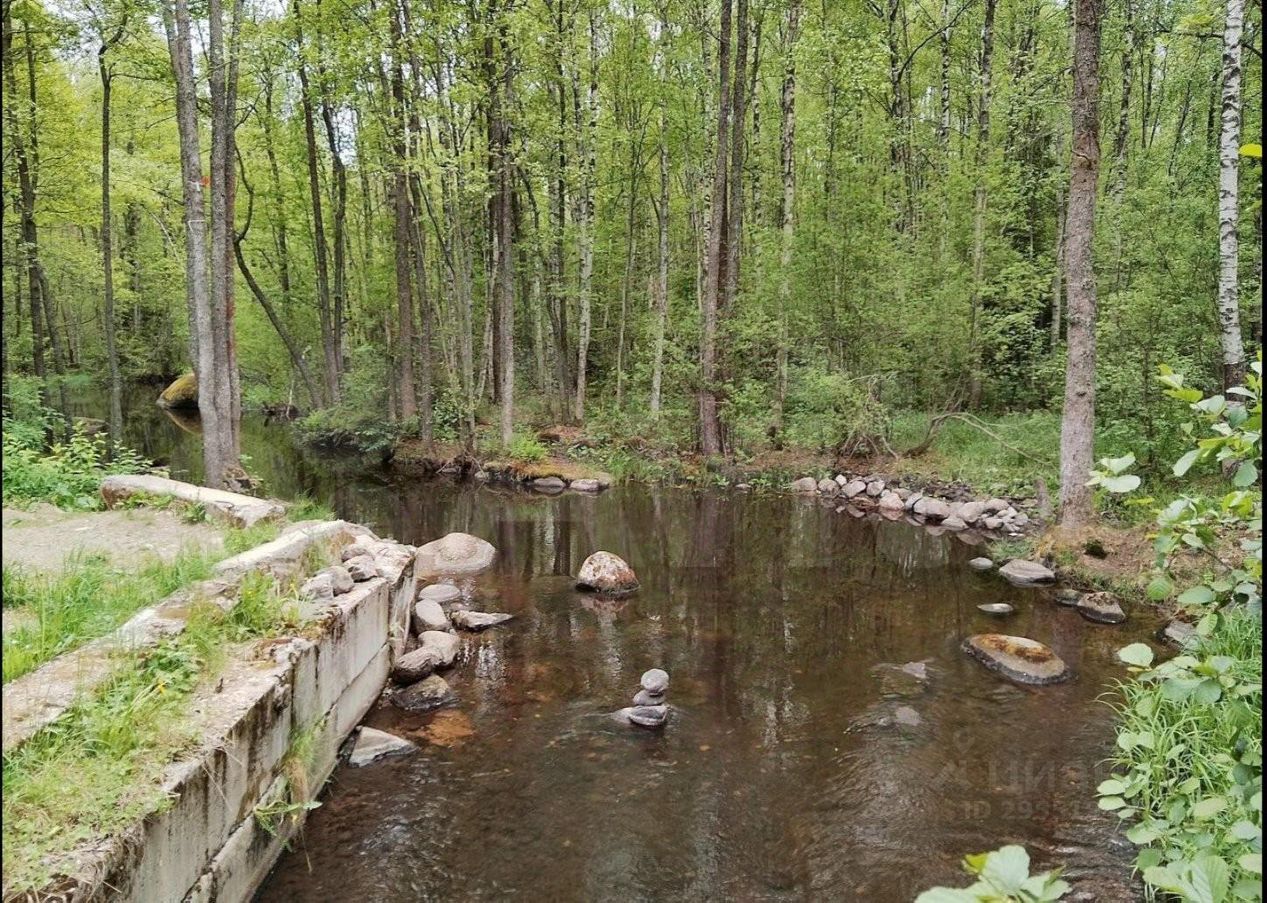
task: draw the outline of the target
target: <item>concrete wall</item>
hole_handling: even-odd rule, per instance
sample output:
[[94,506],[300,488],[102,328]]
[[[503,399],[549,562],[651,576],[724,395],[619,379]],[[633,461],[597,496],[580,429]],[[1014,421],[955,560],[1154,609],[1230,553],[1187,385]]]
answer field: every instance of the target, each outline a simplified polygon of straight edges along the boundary
[[[173,802],[123,835],[112,837],[86,851],[74,878],[75,889],[61,899],[189,903],[235,903],[250,899],[280,854],[284,841],[301,827],[305,810],[291,806],[292,813],[262,820],[256,811],[280,799],[283,807],[294,802],[294,784],[285,777],[303,771],[308,785],[300,803],[316,797],[335,764],[340,746],[382,692],[415,591],[411,547],[370,540],[382,575],[360,584],[327,604],[303,636],[284,638],[269,649],[265,659],[231,664],[216,692],[198,700],[204,740],[197,752],[169,768],[163,783]],[[300,736],[307,738],[308,757],[288,756]]]

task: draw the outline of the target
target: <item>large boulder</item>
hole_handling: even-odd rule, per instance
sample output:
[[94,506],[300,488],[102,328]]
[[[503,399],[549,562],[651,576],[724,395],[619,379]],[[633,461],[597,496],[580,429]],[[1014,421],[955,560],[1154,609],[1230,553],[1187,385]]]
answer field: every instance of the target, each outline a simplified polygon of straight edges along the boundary
[[195,374],[189,373],[176,378],[159,396],[156,403],[161,407],[171,409],[198,409],[198,386]]
[[904,502],[898,494],[892,491],[886,490],[880,496],[878,502],[878,507],[883,511],[900,512],[904,510]]
[[416,559],[416,574],[423,577],[432,577],[440,575],[465,575],[478,573],[490,567],[496,555],[495,546],[480,538],[465,533],[455,532],[423,545],[418,549]]
[[979,634],[969,637],[963,644],[964,650],[990,670],[1018,683],[1034,685],[1044,685],[1057,683],[1067,679],[1070,675],[1068,667],[1052,649],[1041,643],[1027,638],[997,634]]
[[790,491],[800,493],[812,493],[817,491],[818,487],[817,481],[812,477],[807,476],[798,479],[789,484]]
[[1048,568],[1036,562],[1020,559],[1013,559],[1000,568],[999,573],[1015,585],[1024,586],[1053,583],[1056,578],[1055,574]]
[[919,499],[913,507],[914,513],[931,520],[942,520],[951,516],[951,510],[949,504],[937,498],[925,496]]
[[592,554],[584,562],[577,576],[577,586],[581,589],[610,594],[623,594],[635,591],[639,587],[639,582],[633,570],[623,559],[609,552],[600,551]]

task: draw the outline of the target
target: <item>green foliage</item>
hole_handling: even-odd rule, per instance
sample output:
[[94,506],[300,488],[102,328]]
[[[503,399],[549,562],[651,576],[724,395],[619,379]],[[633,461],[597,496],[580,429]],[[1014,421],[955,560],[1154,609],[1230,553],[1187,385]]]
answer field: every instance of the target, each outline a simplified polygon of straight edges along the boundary
[[[1262,797],[1262,624],[1261,491],[1258,486],[1261,455],[1261,355],[1242,386],[1228,392],[1241,401],[1230,404],[1222,395],[1207,397],[1170,369],[1162,367],[1161,380],[1168,396],[1186,403],[1197,419],[1182,429],[1191,447],[1173,467],[1174,476],[1184,478],[1204,460],[1225,465],[1234,488],[1218,498],[1186,494],[1157,511],[1157,575],[1147,590],[1149,597],[1162,600],[1175,594],[1174,564],[1179,553],[1199,554],[1216,568],[1176,596],[1179,606],[1204,612],[1197,626],[1198,646],[1157,665],[1150,648],[1138,642],[1118,652],[1136,678],[1122,685],[1115,775],[1099,786],[1100,806],[1132,822],[1126,836],[1143,847],[1136,862],[1148,887],[1197,903],[1261,899]],[[1134,461],[1130,455],[1106,465],[1092,480],[1108,489]]]
[[800,369],[791,377],[785,407],[785,433],[789,443],[796,446],[818,449],[840,449],[846,453],[879,451],[878,441],[889,434],[889,414],[877,398],[878,390],[873,379],[866,378],[851,378],[842,373],[806,367]]
[[533,463],[544,459],[548,453],[548,449],[534,436],[522,434],[513,435],[511,442],[506,451],[509,457],[516,461],[524,463]]
[[969,887],[960,889],[940,887],[923,892],[916,899],[916,903],[1046,903],[1059,900],[1071,889],[1068,883],[1060,879],[1060,869],[1034,875],[1030,875],[1030,860],[1027,852],[1022,846],[1010,845],[991,852],[975,854],[965,857],[963,864],[965,871],[978,879]]

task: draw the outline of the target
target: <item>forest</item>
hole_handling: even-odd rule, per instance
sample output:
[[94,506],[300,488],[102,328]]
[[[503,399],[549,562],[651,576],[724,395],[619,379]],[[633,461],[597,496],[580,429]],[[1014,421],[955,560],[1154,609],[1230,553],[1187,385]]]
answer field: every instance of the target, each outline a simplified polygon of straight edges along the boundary
[[120,386],[196,370],[209,450],[232,471],[240,407],[294,403],[313,432],[510,444],[523,423],[581,424],[610,435],[650,437],[674,449],[732,456],[783,446],[867,452],[885,446],[900,411],[1061,412],[1068,374],[1094,386],[1097,430],[1148,464],[1165,453],[1169,404],[1155,386],[1161,363],[1210,390],[1236,383],[1248,346],[1261,338],[1261,4],[1196,0],[1087,3],[1085,24],[1058,0],[464,0],[295,0],[289,3],[4,0],[4,373],[37,376],[49,392],[79,373],[112,385],[112,429],[118,435]]

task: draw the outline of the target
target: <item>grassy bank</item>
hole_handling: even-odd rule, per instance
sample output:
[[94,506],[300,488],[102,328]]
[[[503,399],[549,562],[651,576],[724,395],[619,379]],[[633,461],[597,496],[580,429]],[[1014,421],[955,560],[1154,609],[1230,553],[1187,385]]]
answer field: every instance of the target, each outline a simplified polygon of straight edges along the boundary
[[39,889],[71,866],[71,854],[88,839],[116,832],[168,804],[160,785],[164,768],[197,741],[196,725],[189,703],[197,691],[213,686],[228,660],[249,653],[251,643],[295,627],[298,609],[292,592],[257,573],[242,581],[237,604],[227,615],[210,603],[194,612],[184,632],[153,647],[124,657],[107,685],[3,759],[3,849],[5,894]]

